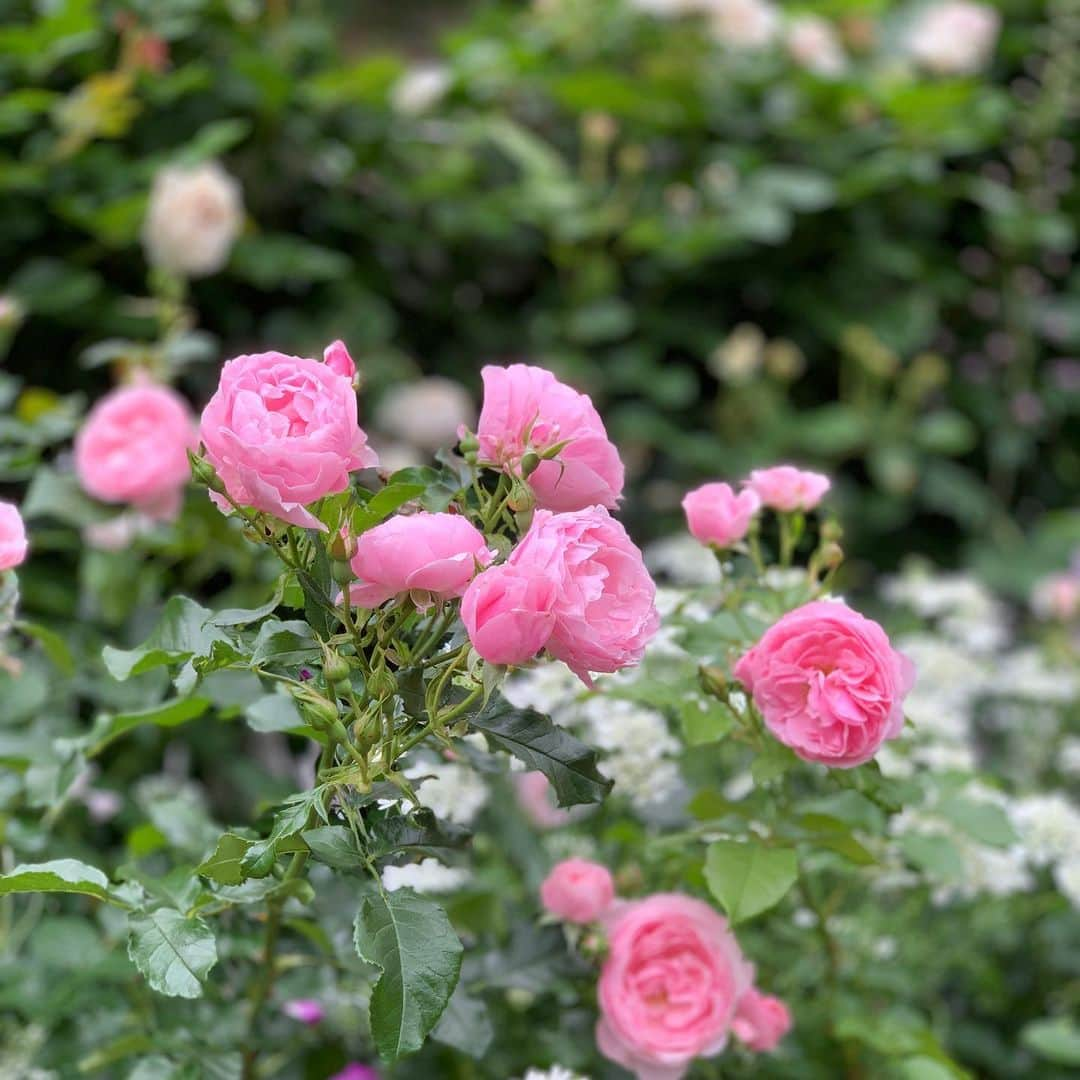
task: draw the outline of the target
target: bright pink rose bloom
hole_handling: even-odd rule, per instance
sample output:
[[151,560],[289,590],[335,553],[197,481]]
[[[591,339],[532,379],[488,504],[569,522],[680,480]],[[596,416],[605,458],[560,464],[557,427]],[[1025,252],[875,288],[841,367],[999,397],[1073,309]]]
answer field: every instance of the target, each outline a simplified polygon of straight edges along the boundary
[[[325,526],[304,507],[324,497],[347,489],[350,471],[377,465],[377,458],[357,420],[357,401],[350,377],[336,369],[343,366],[271,352],[237,357],[224,365],[218,388],[202,414],[201,435],[208,456],[234,502],[274,515],[284,521],[307,528],[325,530]],[[228,504],[218,495],[214,501],[225,510]]]
[[285,1015],[308,1026],[315,1026],[322,1022],[325,1016],[325,1010],[319,1001],[312,999],[296,999],[286,1001],[281,1008]]
[[785,1003],[778,998],[761,993],[752,987],[741,998],[731,1029],[738,1039],[754,1052],[767,1052],[773,1050],[792,1026],[791,1014]]
[[898,736],[904,723],[902,700],[914,684],[915,672],[912,662],[892,647],[882,627],[836,601],[813,601],[781,617],[737,663],[733,672],[751,694],[770,731],[801,758],[847,769],[868,761],[884,741]]
[[16,505],[0,500],[0,572],[8,570],[20,565],[25,559],[28,551],[28,541],[24,523]]
[[625,906],[612,921],[608,955],[599,979],[598,994],[601,1017],[596,1030],[598,1047],[604,1055],[634,1073],[638,1080],[679,1080],[695,1058],[715,1056],[725,1047],[740,1000],[752,984],[753,968],[743,957],[725,919],[706,903],[680,894],[658,894]]
[[540,897],[544,908],[551,914],[563,920],[574,923],[588,923],[597,920],[611,907],[615,896],[613,878],[608,869],[600,864],[579,858],[571,858],[558,863],[541,884]]
[[349,588],[351,601],[357,607],[375,608],[391,598],[408,593],[418,608],[425,609],[434,602],[462,596],[479,567],[487,566],[494,556],[481,533],[461,515],[425,512],[410,516],[397,515],[359,535],[350,565],[359,580]]
[[324,363],[326,367],[338,374],[352,380],[356,373],[356,365],[343,341],[337,339],[324,349]]
[[554,658],[563,660],[586,684],[590,684],[589,672],[613,672],[639,662],[660,621],[655,605],[655,586],[646,569],[639,549],[632,543],[624,529],[603,507],[596,506],[572,513],[554,514],[545,510],[536,511],[531,528],[511,554],[508,563],[528,575],[550,580],[555,584],[554,625],[546,648]]
[[461,608],[461,616],[473,646],[481,657],[493,664],[520,665],[534,658],[549,640],[555,624],[554,606],[557,596],[557,582],[551,577],[530,574],[526,568],[507,563],[489,569],[478,575],[465,591]]
[[831,487],[830,479],[822,474],[797,468],[789,465],[780,465],[771,468],[752,471],[747,485],[759,498],[762,504],[775,510],[787,512],[799,510],[806,511],[814,509]]
[[512,775],[515,793],[519,806],[535,827],[542,829],[550,829],[563,827],[575,820],[581,807],[570,809],[558,807],[554,798],[554,789],[541,771],[531,771]]
[[751,521],[761,505],[758,495],[753,490],[744,490],[737,495],[727,483],[718,482],[706,484],[688,493],[682,501],[690,533],[702,543],[725,548],[740,540],[746,535]]
[[482,371],[484,386],[483,407],[478,421],[479,461],[518,472],[523,455],[530,450],[540,454],[562,443],[566,443],[553,460],[543,460],[527,479],[539,507],[557,511],[575,511],[597,504],[610,508],[616,508],[624,485],[624,469],[615,446],[609,441],[604,425],[589,397],[558,381],[552,373],[539,367],[515,363],[507,367],[485,366]]
[[185,399],[168,387],[143,381],[114,389],[98,401],[91,410],[74,442],[74,463],[79,482],[87,493],[104,502],[129,504],[151,518],[169,520],[179,513],[184,488],[191,475],[187,452],[198,445],[193,415]]

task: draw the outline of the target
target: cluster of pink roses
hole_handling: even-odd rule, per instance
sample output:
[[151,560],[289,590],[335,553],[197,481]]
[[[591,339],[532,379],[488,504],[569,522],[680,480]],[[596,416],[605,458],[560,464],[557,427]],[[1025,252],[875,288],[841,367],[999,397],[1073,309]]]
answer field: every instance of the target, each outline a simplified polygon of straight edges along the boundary
[[13,504],[0,500],[0,572],[15,568],[25,561],[28,549],[28,542],[24,523],[18,508]]
[[792,1025],[786,1004],[754,988],[754,967],[746,961],[725,919],[704,902],[681,894],[659,893],[637,901],[617,901],[611,873],[602,865],[578,858],[559,863],[541,885],[541,900],[546,910],[560,919],[577,923],[600,923],[607,932],[608,949],[598,983],[599,1020],[596,1033],[598,1047],[605,1056],[630,1070],[640,1080],[680,1080],[694,1059],[714,1056],[723,1050],[731,1033],[753,1051],[772,1051]]
[[745,537],[755,516],[763,506],[782,513],[805,512],[815,508],[830,488],[828,476],[787,465],[780,465],[766,469],[754,470],[741,491],[736,493],[729,484],[722,482],[707,483],[688,493],[682,502],[691,534],[702,543],[719,548],[728,548]]

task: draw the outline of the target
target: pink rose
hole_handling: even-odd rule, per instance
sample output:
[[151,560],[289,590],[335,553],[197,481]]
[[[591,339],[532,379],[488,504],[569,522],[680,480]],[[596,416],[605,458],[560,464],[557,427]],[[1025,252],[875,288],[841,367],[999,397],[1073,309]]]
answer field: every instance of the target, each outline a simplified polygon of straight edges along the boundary
[[312,999],[293,999],[285,1002],[282,1007],[283,1014],[308,1026],[315,1026],[322,1022],[325,1016],[325,1011],[319,1001]]
[[915,682],[914,664],[892,647],[882,627],[837,601],[814,601],[782,616],[738,662],[733,672],[751,694],[770,731],[801,758],[847,769],[868,761],[884,741],[898,736],[904,724],[902,701]]
[[518,472],[525,453],[530,450],[540,455],[565,442],[553,460],[542,461],[527,479],[539,507],[559,511],[575,511],[596,504],[616,508],[624,483],[624,467],[590,398],[557,380],[551,372],[539,367],[513,363],[510,367],[485,366],[482,371],[485,395],[477,429],[479,461]]
[[562,827],[573,821],[578,815],[574,812],[581,808],[566,809],[558,807],[555,801],[553,787],[541,771],[531,771],[514,774],[513,779],[515,793],[519,806],[535,827],[542,829],[550,829]]
[[612,876],[605,866],[580,858],[571,858],[558,863],[541,884],[540,895],[542,904],[549,913],[563,920],[574,923],[587,923],[595,921],[609,909],[614,900],[614,884]]
[[356,1062],[351,1062],[342,1070],[332,1076],[328,1080],[381,1080],[379,1071],[372,1066]]
[[[378,460],[357,420],[357,402],[351,379],[336,368],[345,369],[341,357],[334,352],[331,365],[275,352],[240,356],[224,364],[218,388],[202,414],[201,435],[208,456],[233,500],[305,528],[326,529],[305,507],[323,497],[347,489],[351,471],[376,465]],[[215,503],[227,510],[225,500],[216,495]]]
[[1035,587],[1031,600],[1032,611],[1041,618],[1068,622],[1080,614],[1080,574],[1071,571],[1048,576],[1039,581]]
[[743,538],[747,532],[751,521],[761,505],[758,495],[753,490],[744,490],[737,495],[727,483],[708,483],[686,494],[682,502],[690,532],[699,542],[725,548]]
[[747,487],[758,496],[762,504],[775,510],[789,512],[799,510],[806,511],[814,509],[831,486],[828,476],[787,465],[780,465],[751,472]]
[[180,512],[183,489],[191,476],[187,452],[197,446],[193,415],[185,399],[170,388],[145,381],[112,390],[94,405],[75,439],[74,462],[79,482],[88,494],[105,502],[130,504],[151,518],[170,520]]
[[324,349],[324,365],[337,374],[352,380],[356,374],[356,365],[343,341],[337,339]]
[[516,665],[528,662],[548,643],[555,624],[554,606],[557,594],[557,582],[551,577],[530,574],[526,568],[508,563],[490,568],[476,577],[465,592],[461,608],[461,616],[473,646],[481,657],[493,664]]
[[461,596],[479,567],[486,566],[494,556],[481,533],[461,515],[425,512],[410,516],[395,516],[363,533],[358,539],[350,565],[359,580],[350,587],[351,603],[362,608],[373,608],[396,596],[408,593],[417,607],[423,609],[434,603]]
[[[505,563],[507,580],[518,574],[529,580],[549,583],[554,591],[551,628],[545,647],[554,658],[562,660],[588,685],[591,672],[612,672],[639,662],[647,644],[660,625],[655,605],[655,586],[646,569],[639,549],[632,543],[622,526],[602,507],[596,506],[572,513],[554,514],[546,510],[537,510],[531,527]],[[525,608],[524,592],[516,583],[503,589],[510,601],[495,601],[494,610],[525,611],[530,616],[514,624],[536,632],[536,638],[521,633],[522,650],[532,657],[542,621],[534,610]],[[492,570],[477,578],[475,601],[467,597],[467,625],[486,629],[483,587],[479,584]],[[487,660],[501,653],[494,634],[471,636],[475,648]],[[538,590],[536,607],[547,594]],[[516,656],[512,662],[522,662],[527,656]]]
[[28,544],[25,526],[20,513],[15,505],[4,501],[0,501],[0,572],[11,569],[19,565],[26,559]]
[[744,959],[725,919],[704,902],[679,894],[658,894],[625,906],[612,921],[608,954],[599,979],[598,994],[601,1017],[596,1030],[598,1047],[604,1055],[634,1073],[638,1080],[679,1080],[695,1058],[715,1056],[725,1047],[740,999],[751,985],[754,970]]
[[773,1050],[792,1026],[791,1013],[785,1003],[778,998],[761,993],[752,987],[740,1000],[732,1030],[738,1039],[754,1052],[767,1052]]

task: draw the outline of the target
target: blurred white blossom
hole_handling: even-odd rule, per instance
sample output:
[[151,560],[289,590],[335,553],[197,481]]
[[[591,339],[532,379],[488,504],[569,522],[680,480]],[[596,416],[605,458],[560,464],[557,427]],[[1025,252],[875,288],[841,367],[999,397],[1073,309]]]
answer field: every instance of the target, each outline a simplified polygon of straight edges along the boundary
[[389,865],[383,868],[381,875],[383,885],[387,891],[392,892],[402,888],[410,888],[419,893],[445,893],[454,891],[464,885],[469,879],[469,873],[465,869],[444,866],[436,858],[428,857],[419,862],[398,866]]
[[487,786],[474,769],[467,765],[454,762],[418,762],[408,767],[403,774],[410,779],[425,777],[416,790],[417,797],[422,805],[432,810],[436,817],[464,826],[471,824],[486,802],[489,794]]
[[792,19],[786,31],[786,46],[789,54],[798,65],[818,75],[825,77],[834,77],[842,74],[846,67],[846,57],[831,23],[820,17],[812,15],[804,15]]
[[433,451],[456,442],[458,427],[472,423],[475,418],[475,409],[470,395],[459,383],[439,376],[431,376],[398,384],[389,389],[380,400],[375,416],[376,425],[388,435],[425,450]]
[[408,115],[416,115],[426,112],[440,102],[450,87],[452,80],[451,74],[446,67],[436,64],[427,64],[414,67],[401,76],[391,91],[391,104],[396,111]]
[[909,53],[921,66],[935,74],[946,75],[960,75],[975,72],[984,66],[994,49],[1000,26],[1000,15],[990,7],[967,0],[946,0],[928,7],[918,16],[910,32],[907,43]]

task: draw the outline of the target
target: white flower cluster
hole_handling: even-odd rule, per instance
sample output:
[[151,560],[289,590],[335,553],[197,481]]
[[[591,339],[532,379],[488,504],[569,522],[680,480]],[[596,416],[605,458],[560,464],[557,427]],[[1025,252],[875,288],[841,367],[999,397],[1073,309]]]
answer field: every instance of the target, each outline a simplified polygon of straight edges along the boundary
[[547,1069],[529,1068],[521,1080],[590,1080],[587,1076],[575,1072],[560,1065],[555,1065]]
[[488,788],[476,771],[468,766],[454,762],[424,762],[412,764],[403,773],[409,779],[424,778],[416,790],[417,797],[422,805],[432,810],[436,817],[463,826],[471,824],[485,804],[489,796]]
[[389,893],[402,888],[410,888],[419,893],[435,894],[452,892],[462,887],[469,879],[469,872],[461,868],[445,866],[436,859],[428,857],[419,862],[398,866],[389,865],[383,868],[381,875],[383,886]]

